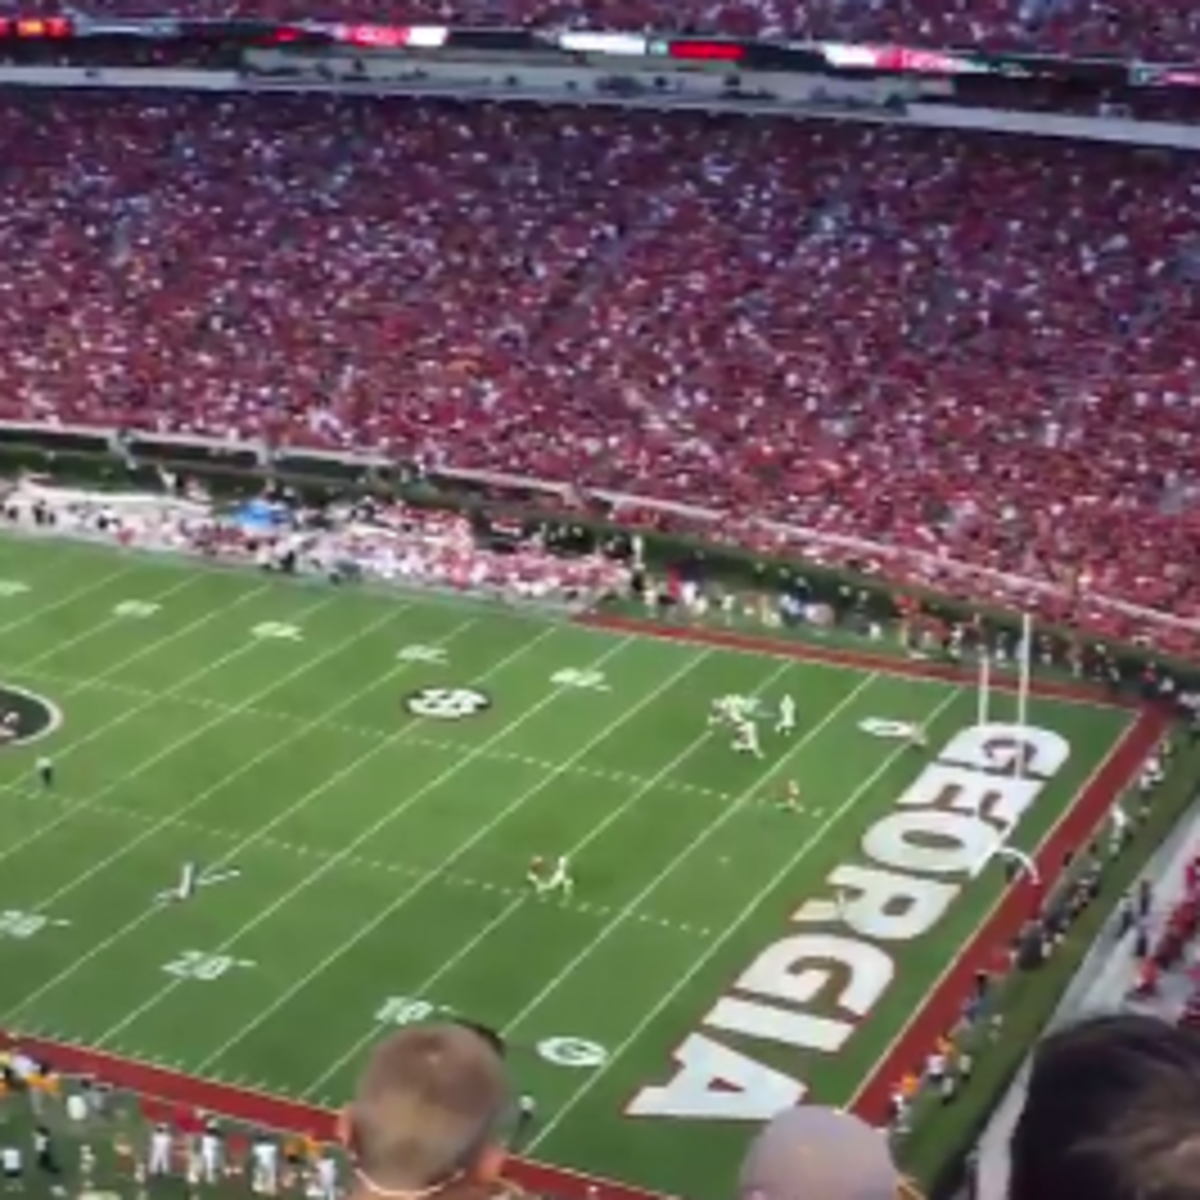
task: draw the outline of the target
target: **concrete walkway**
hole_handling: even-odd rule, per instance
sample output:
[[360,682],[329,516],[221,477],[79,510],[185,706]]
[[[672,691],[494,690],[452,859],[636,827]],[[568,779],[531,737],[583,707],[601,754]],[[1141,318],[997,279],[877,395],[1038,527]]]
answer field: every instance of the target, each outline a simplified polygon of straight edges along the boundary
[[[1051,1022],[1050,1029],[1088,1015],[1119,1011],[1155,1012],[1171,1020],[1177,1019],[1196,986],[1190,976],[1200,959],[1200,946],[1189,947],[1187,960],[1161,979],[1161,993],[1152,1003],[1129,1000],[1138,976],[1137,963],[1133,953],[1134,931],[1118,936],[1115,913],[1102,931]],[[1183,895],[1185,866],[1200,850],[1200,802],[1195,803],[1147,866],[1145,876],[1155,882],[1155,906],[1151,919],[1152,945],[1168,916]],[[979,1145],[979,1168],[976,1200],[1006,1200],[1008,1184],[1008,1143],[1024,1102],[1029,1065],[1027,1061],[997,1109]]]

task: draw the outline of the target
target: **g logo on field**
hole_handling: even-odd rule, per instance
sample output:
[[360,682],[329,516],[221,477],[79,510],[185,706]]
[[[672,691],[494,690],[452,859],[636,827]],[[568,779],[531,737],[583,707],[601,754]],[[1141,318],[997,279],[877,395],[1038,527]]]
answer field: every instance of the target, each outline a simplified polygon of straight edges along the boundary
[[63,719],[61,710],[50,700],[20,687],[0,683],[0,747],[27,744],[48,736],[61,726]]
[[539,1041],[537,1048],[539,1055],[546,1060],[562,1067],[581,1069],[601,1067],[608,1059],[608,1052],[599,1044],[576,1037],[553,1037]]
[[405,697],[404,706],[410,714],[428,719],[449,721],[460,720],[479,715],[491,707],[491,699],[482,692],[468,688],[452,688],[431,687],[418,690]]

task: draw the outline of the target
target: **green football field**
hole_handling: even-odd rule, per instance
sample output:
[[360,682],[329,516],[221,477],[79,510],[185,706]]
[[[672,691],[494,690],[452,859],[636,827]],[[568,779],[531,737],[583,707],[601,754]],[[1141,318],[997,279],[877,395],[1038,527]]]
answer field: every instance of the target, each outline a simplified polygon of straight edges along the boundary
[[[0,707],[18,711],[27,740],[0,749],[0,1028],[56,1037],[220,1081],[328,1105],[344,1100],[367,1049],[387,1027],[444,1010],[503,1029],[519,1086],[538,1098],[540,1117],[526,1150],[541,1159],[707,1200],[726,1195],[756,1107],[773,1111],[799,1094],[848,1105],[912,1033],[913,1019],[990,917],[1005,889],[1002,869],[931,871],[945,889],[946,907],[928,934],[872,951],[891,964],[884,977],[839,959],[834,908],[814,924],[792,920],[802,903],[832,896],[826,876],[847,864],[870,864],[874,835],[946,744],[977,720],[971,683],[910,676],[902,663],[830,656],[824,661],[646,636],[509,612],[487,604],[335,588],[88,547],[2,537],[0,550]],[[1028,723],[1064,740],[1070,755],[1045,778],[1010,842],[1029,851],[1041,847],[1083,793],[1124,783],[1148,734],[1131,712],[1094,702],[1034,697]],[[784,693],[796,698],[801,723],[790,737],[763,721],[763,760],[732,753],[727,735],[707,730],[710,701],[726,692],[754,696],[772,711]],[[534,898],[523,882],[531,856],[571,855],[577,885],[572,898]],[[158,903],[191,861],[203,884],[188,903]],[[800,784],[802,812],[780,812],[774,802],[787,780]],[[894,722],[925,725],[927,750],[891,736]],[[1012,695],[994,694],[991,720],[1015,720]],[[55,786],[41,787],[34,766],[42,754],[56,764]],[[678,1055],[701,1084],[678,1081]],[[936,839],[909,850],[937,854]]]

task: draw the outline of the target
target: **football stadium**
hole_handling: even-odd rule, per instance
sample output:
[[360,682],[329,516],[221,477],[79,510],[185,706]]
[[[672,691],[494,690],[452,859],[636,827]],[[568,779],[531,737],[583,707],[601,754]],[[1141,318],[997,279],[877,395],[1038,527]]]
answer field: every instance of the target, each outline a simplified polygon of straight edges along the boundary
[[17,0],[0,14],[0,297],[0,1139],[0,1191],[37,1195],[489,1200],[820,1200],[1200,1196],[1200,1180],[1165,1152],[1200,1121],[1200,566],[1200,420],[1194,395],[1200,270],[1196,14],[1184,5],[847,3],[717,5],[509,0],[486,6],[193,0],[184,12],[138,0],[96,0],[87,10]]

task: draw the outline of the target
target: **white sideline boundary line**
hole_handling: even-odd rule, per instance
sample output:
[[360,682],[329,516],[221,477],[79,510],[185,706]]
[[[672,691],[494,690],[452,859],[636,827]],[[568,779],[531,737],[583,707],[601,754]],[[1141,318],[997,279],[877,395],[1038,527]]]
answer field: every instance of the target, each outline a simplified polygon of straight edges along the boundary
[[[289,736],[271,743],[258,754],[246,760],[184,805],[148,827],[139,835],[40,902],[36,909],[46,908],[122,858],[131,850],[164,829],[172,827],[214,794],[222,790],[232,781],[284,749],[306,732],[322,725],[323,715],[299,727]],[[19,1002],[12,1010],[7,1022],[12,1025],[21,1012],[127,934],[134,931],[159,910],[151,904],[146,911],[115,931]],[[388,625],[407,609],[399,605],[350,637],[339,641],[283,676],[274,678],[270,686],[247,698],[247,704],[259,696],[266,695],[302,676],[318,664],[353,646],[369,634]],[[112,784],[95,792],[83,807],[118,787],[156,763],[168,758],[200,735],[229,721],[230,715],[222,714],[212,720],[201,724],[138,765]],[[411,664],[404,662],[394,666],[389,673],[342,699],[328,711],[335,712],[358,701],[362,696],[391,681]],[[476,623],[469,619],[453,627],[439,641],[449,641]],[[227,856],[212,866],[227,865],[231,856]],[[81,805],[67,812],[79,812]]]
[[[474,749],[466,748],[458,761],[408,795],[404,802],[358,833],[355,838],[222,942],[213,953],[228,953],[241,939],[270,918],[392,822],[479,757],[479,751],[511,735],[558,698],[562,689],[554,689]],[[505,815],[523,803],[527,793],[484,825],[456,852],[406,890],[376,918],[336,950],[335,959],[358,942],[387,915],[439,876],[443,869],[493,829]],[[403,727],[389,740],[369,749],[288,810],[246,839],[242,846],[219,860],[214,866],[226,865],[237,850],[252,844],[330,785],[352,774],[386,748],[404,742]],[[94,1044],[99,1048],[178,989],[185,981],[174,978],[108,1030]],[[520,659],[559,628],[550,626],[522,644],[518,649],[498,662],[479,678],[487,678]],[[607,649],[588,666],[593,669],[612,658],[632,644],[633,638],[624,638]],[[273,1009],[267,1008],[241,1034],[258,1025]],[[146,920],[145,916],[132,923],[131,929]]]
[[[684,636],[672,637],[642,618],[631,618],[632,624],[626,630],[597,623],[581,623],[578,627],[613,638],[629,636],[687,649],[706,648],[744,658],[786,658],[797,663],[834,670],[866,671],[915,684],[967,687],[975,682],[969,668],[962,680],[920,673],[921,665],[936,665],[931,661],[897,659],[869,644],[859,647],[788,638],[712,624],[694,627],[670,626]],[[395,587],[395,597],[411,604],[451,607],[470,605],[478,617],[491,616],[525,620],[535,624],[562,624],[564,618],[533,609],[505,607],[485,598],[472,599],[435,591],[427,592]],[[1034,677],[1032,700],[1104,711],[1130,711],[1127,705],[1088,695],[1081,685],[1079,695],[1050,695],[1042,689],[1060,682],[1069,688],[1073,681]],[[154,551],[140,551],[141,561],[155,566],[194,570],[208,575],[243,569],[238,565],[209,563],[198,559],[157,558]],[[1017,688],[1012,667],[1001,667],[993,677],[993,687],[1004,693],[1012,693]],[[110,555],[123,554],[120,548],[81,541],[72,543],[73,547]],[[705,633],[744,639],[726,642],[706,640]],[[840,658],[819,658],[823,651],[845,656]]]
[[[711,740],[711,732],[705,729],[619,806],[612,810],[571,849],[571,855],[577,854],[602,834],[666,777]],[[708,837],[706,833],[672,858],[671,865],[634,899],[616,913],[606,929],[587,943],[583,952],[540,993],[529,1007],[533,1007],[558,986],[571,970],[626,919],[634,914],[662,880]],[[414,990],[413,994],[422,996],[529,900],[527,895],[512,901],[490,922]],[[768,770],[761,772],[752,787],[755,792],[846,707],[853,702],[874,681],[874,676],[866,676],[820,722],[791,744],[783,758]],[[379,1035],[379,1026],[375,1025],[299,1094],[304,1098],[311,1098],[353,1057]],[[754,686],[755,695],[770,688],[791,669],[791,664],[781,663]],[[711,831],[724,824],[736,810],[731,807],[707,829]],[[606,730],[606,737],[632,715],[631,711]],[[658,697],[665,689],[660,687],[650,694],[639,708]],[[704,653],[695,660],[697,664],[710,656]]]
[[[1089,774],[1031,853],[1031,857],[1036,858],[1044,846],[1052,842],[1061,826],[1069,819],[1076,805],[1108,768],[1109,763],[1122,754],[1124,742],[1133,737],[1143,717],[1135,715],[1122,734]],[[955,953],[930,987],[925,1000],[930,1001],[942,990],[954,969],[960,953],[975,944],[995,918],[1007,895],[1007,890],[1003,888],[967,937],[958,943]],[[882,1067],[892,1056],[908,1035],[910,1029],[921,1019],[925,1005],[924,1001],[867,1070],[847,1105],[848,1110],[854,1110]],[[1127,787],[1138,771],[1136,767],[1121,787]]]
[[[713,960],[730,939],[779,887],[804,859],[853,808],[857,802],[910,748],[902,744],[888,755],[878,768],[832,811],[745,906],[742,911],[683,975],[660,998],[647,1012],[601,1066],[595,1069],[542,1127],[524,1149],[526,1155],[531,1154],[562,1122],[624,1056],[650,1025],[684,990],[704,967]],[[951,704],[961,696],[963,689],[955,688],[946,695],[923,721],[926,726],[932,725]]]

